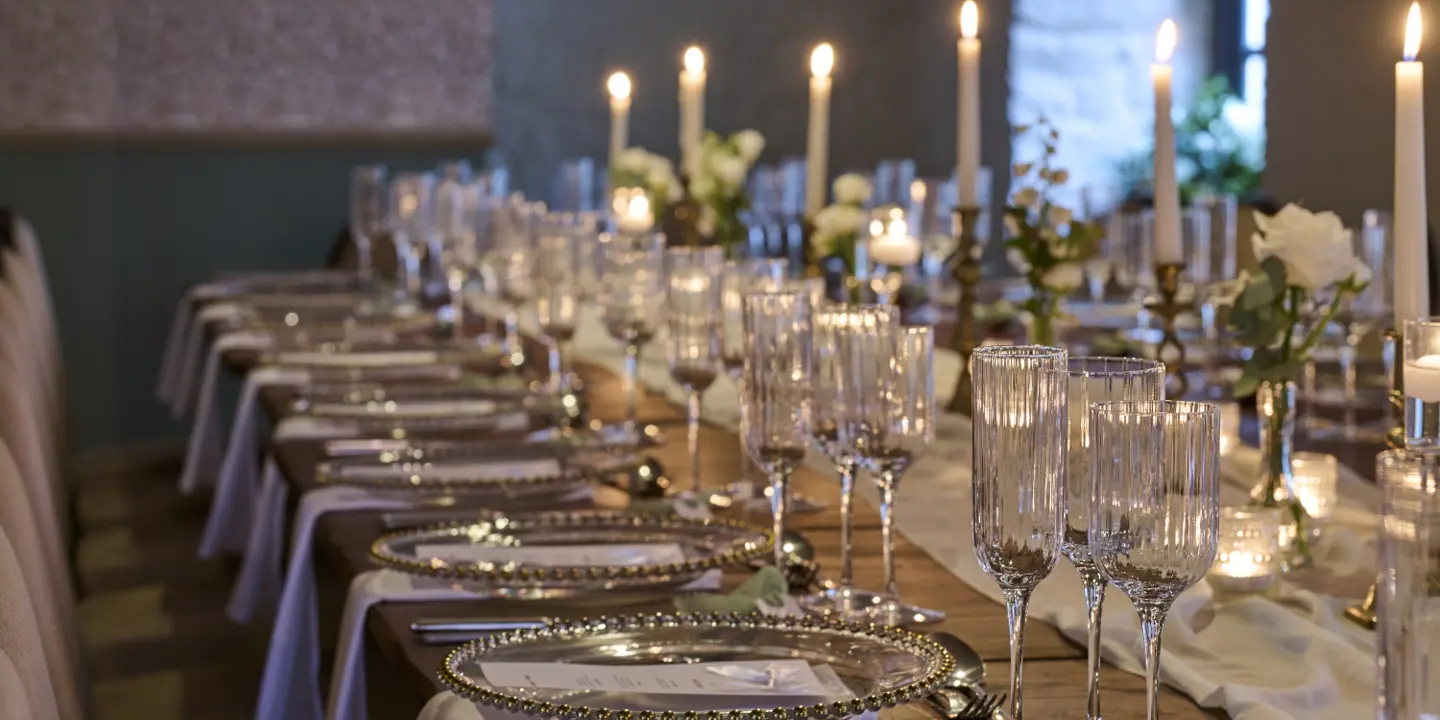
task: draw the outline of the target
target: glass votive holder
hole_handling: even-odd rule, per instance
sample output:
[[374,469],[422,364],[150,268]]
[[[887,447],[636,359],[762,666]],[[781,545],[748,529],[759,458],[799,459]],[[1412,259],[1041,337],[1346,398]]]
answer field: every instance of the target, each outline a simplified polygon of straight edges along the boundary
[[1231,593],[1246,594],[1263,592],[1274,582],[1281,567],[1279,536],[1281,523],[1280,508],[1245,507],[1221,507],[1219,514],[1219,539],[1215,563],[1207,576],[1216,589]]
[[1389,450],[1377,456],[1377,474],[1383,494],[1379,539],[1380,573],[1376,588],[1377,717],[1383,720],[1407,720],[1440,717],[1440,632],[1440,589],[1435,576],[1436,559],[1440,554],[1440,494],[1437,490],[1437,458],[1402,450]]
[[1338,461],[1334,455],[1311,452],[1293,452],[1292,457],[1292,471],[1291,488],[1296,498],[1301,502],[1310,518],[1319,526],[1326,524],[1333,514],[1337,501]]
[[1440,318],[1422,318],[1405,321],[1403,335],[1403,360],[1402,377],[1404,401],[1404,426],[1406,447],[1423,451],[1440,448]]
[[1241,410],[1239,404],[1233,401],[1219,403],[1220,411],[1220,424],[1219,449],[1222,456],[1228,455],[1232,451],[1241,445],[1240,433],[1241,427]]

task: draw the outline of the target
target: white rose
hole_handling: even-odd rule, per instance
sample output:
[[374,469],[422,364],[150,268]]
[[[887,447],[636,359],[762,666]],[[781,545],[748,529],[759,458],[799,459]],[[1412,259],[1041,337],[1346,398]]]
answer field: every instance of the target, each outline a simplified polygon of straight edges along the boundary
[[1042,280],[1044,286],[1056,292],[1064,293],[1072,291],[1084,283],[1084,272],[1081,264],[1072,262],[1063,262],[1058,264],[1046,273]]
[[1017,207],[1027,208],[1035,204],[1038,199],[1038,192],[1033,188],[1026,187],[1016,192],[1012,197],[1012,204]]
[[690,183],[690,191],[692,196],[698,199],[703,199],[708,198],[715,192],[716,184],[713,178],[709,175],[703,173],[696,176]]
[[712,166],[715,182],[724,189],[732,189],[740,187],[744,182],[748,171],[748,167],[745,161],[739,156],[724,154],[717,154],[712,161]]
[[1073,220],[1073,214],[1071,210],[1057,205],[1053,205],[1049,208],[1047,221],[1053,227],[1059,227],[1069,225]]
[[833,187],[835,202],[851,205],[863,205],[869,201],[873,192],[871,183],[868,179],[858,173],[848,173],[840,175],[834,182]]
[[669,166],[668,160],[665,160],[663,165],[659,164],[651,164],[646,171],[645,181],[648,187],[655,191],[659,191],[668,192],[669,186],[675,182],[675,178]]
[[1368,280],[1369,269],[1355,256],[1351,233],[1333,212],[1314,213],[1290,203],[1272,218],[1256,213],[1255,220],[1259,232],[1252,236],[1252,247],[1257,261],[1263,261],[1271,257],[1277,258],[1284,264],[1288,283],[1312,291],[1324,289],[1362,272]]
[[651,154],[641,148],[631,147],[621,151],[613,161],[615,168],[623,172],[638,174],[642,175],[647,173],[651,162]]
[[741,156],[747,164],[753,164],[764,150],[766,143],[764,136],[756,130],[748,129],[739,132],[733,137],[733,141]]
[[866,213],[859,208],[847,205],[831,205],[818,212],[813,220],[816,228],[828,234],[836,236],[861,231],[867,219]]
[[713,238],[716,229],[717,217],[715,210],[710,205],[704,205],[701,209],[700,217],[696,221],[696,229],[700,235],[706,238]]
[[1022,273],[1028,273],[1031,267],[1023,252],[1016,248],[1011,248],[1006,250],[1006,258],[1010,265],[1018,271]]

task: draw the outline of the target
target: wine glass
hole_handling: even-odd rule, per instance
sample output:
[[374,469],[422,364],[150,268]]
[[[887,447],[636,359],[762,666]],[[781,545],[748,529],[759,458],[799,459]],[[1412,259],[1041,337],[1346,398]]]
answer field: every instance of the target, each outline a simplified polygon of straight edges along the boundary
[[902,327],[896,316],[871,315],[840,338],[843,367],[839,403],[846,420],[839,425],[840,438],[855,449],[855,455],[875,480],[879,491],[885,583],[879,602],[866,609],[868,615],[887,626],[943,621],[945,613],[906,605],[900,601],[894,558],[894,500],[903,474],[934,439],[933,329],[929,327]]
[[627,396],[626,429],[633,434],[636,429],[636,406],[638,386],[638,356],[641,350],[654,336],[662,321],[663,303],[658,300],[665,295],[664,276],[664,258],[665,238],[663,234],[623,234],[609,234],[601,242],[603,269],[600,284],[599,303],[602,309],[602,321],[608,333],[625,347],[625,387]]
[[766,258],[727,261],[723,272],[721,297],[723,318],[722,347],[723,367],[733,382],[739,383],[747,347],[744,326],[744,295],[753,291],[774,292],[782,289],[788,268],[788,261],[784,259]]
[[1009,716],[1020,720],[1024,630],[1027,605],[1034,588],[1052,571],[1060,550],[1064,525],[1063,484],[1067,414],[1068,354],[1064,349],[1042,346],[994,346],[977,348],[971,362],[974,391],[972,525],[975,552],[981,568],[998,583],[1006,599],[1010,641]]
[[357,252],[357,273],[362,280],[369,280],[373,273],[373,240],[386,231],[387,223],[386,182],[386,167],[382,165],[354,166],[351,175],[350,217],[351,238]]
[[531,266],[534,302],[540,331],[546,341],[549,357],[549,371],[552,385],[556,390],[563,389],[568,381],[568,372],[562,346],[573,339],[580,300],[574,232],[559,214],[550,214],[539,223]]
[[478,245],[477,231],[479,224],[477,215],[482,212],[482,189],[478,186],[461,180],[458,170],[452,169],[451,173],[436,187],[433,205],[435,235],[439,238],[441,261],[449,294],[454,336],[458,339],[464,336],[464,308],[463,295],[464,285],[474,264]]
[[701,481],[699,436],[702,394],[714,382],[720,371],[721,276],[725,263],[723,249],[719,247],[692,248],[679,247],[667,249],[668,278],[666,299],[670,376],[687,391],[687,436],[692,476],[691,495],[699,498]]
[[815,444],[834,464],[840,484],[841,544],[841,568],[838,582],[823,591],[802,600],[802,606],[824,612],[847,612],[877,596],[854,589],[852,540],[854,488],[858,462],[855,448],[842,438],[839,427],[854,420],[849,406],[841,403],[841,389],[848,364],[845,352],[848,336],[867,326],[899,324],[898,309],[891,306],[836,304],[826,304],[814,313],[813,338],[814,407],[811,430]]
[[1088,618],[1088,718],[1101,718],[1099,687],[1101,622],[1106,582],[1090,557],[1088,539],[1092,499],[1092,482],[1089,459],[1089,408],[1093,403],[1111,401],[1158,401],[1164,398],[1165,365],[1157,361],[1140,359],[1100,357],[1071,357],[1068,362],[1068,444],[1064,483],[1066,524],[1060,548],[1076,569],[1083,582]]
[[434,176],[423,173],[406,173],[398,176],[391,182],[390,193],[389,220],[400,271],[400,281],[398,285],[399,303],[402,307],[413,308],[420,300],[422,288],[421,249],[429,246],[433,227],[430,206],[433,198]]
[[768,475],[775,545],[776,568],[785,569],[784,535],[787,511],[787,487],[790,473],[803,462],[810,437],[813,397],[811,370],[812,356],[811,308],[808,294],[792,292],[758,292],[744,296],[744,324],[749,346],[742,372],[741,424],[748,452]]
[[1219,443],[1220,409],[1217,405],[1182,401],[1115,401],[1091,405],[1089,434],[1094,503],[1088,537],[1091,557],[1106,578],[1129,597],[1141,620],[1146,656],[1147,718],[1158,719],[1161,634],[1166,615],[1176,596],[1205,576],[1217,554],[1219,515]]

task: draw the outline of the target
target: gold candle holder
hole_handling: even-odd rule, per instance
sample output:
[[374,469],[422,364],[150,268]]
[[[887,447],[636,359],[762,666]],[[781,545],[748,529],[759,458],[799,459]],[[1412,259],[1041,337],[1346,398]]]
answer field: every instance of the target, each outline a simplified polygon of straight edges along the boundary
[[1186,354],[1184,345],[1180,342],[1176,322],[1180,315],[1193,309],[1191,303],[1183,303],[1178,299],[1181,278],[1186,266],[1182,263],[1156,263],[1155,276],[1159,297],[1146,301],[1146,308],[1162,319],[1162,338],[1157,350],[1156,358],[1167,365],[1173,385],[1173,393],[1167,391],[1167,395],[1182,398],[1188,393],[1189,387],[1186,375]]
[[951,337],[951,346],[960,357],[960,368],[954,393],[947,407],[949,412],[971,416],[973,401],[973,392],[970,362],[976,346],[975,317],[975,287],[980,278],[979,243],[976,227],[981,209],[976,206],[956,208],[956,224],[959,234],[959,241],[952,269],[953,276],[959,284],[956,318]]
[[[1386,445],[1392,449],[1405,448],[1405,430],[1403,425],[1404,409],[1404,392],[1403,371],[1404,363],[1402,338],[1400,329],[1388,329],[1385,334],[1385,341],[1388,346],[1387,350],[1395,359],[1393,364],[1389,400],[1396,408],[1401,424],[1391,428],[1387,432],[1385,438]],[[1376,586],[1372,584],[1363,602],[1346,608],[1343,616],[1366,629],[1374,630],[1378,623],[1376,612]]]

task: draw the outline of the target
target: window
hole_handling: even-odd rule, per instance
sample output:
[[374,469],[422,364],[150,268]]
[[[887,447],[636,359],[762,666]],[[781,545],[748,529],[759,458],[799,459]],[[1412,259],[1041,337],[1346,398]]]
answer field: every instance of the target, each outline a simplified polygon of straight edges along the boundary
[[1215,47],[1215,72],[1226,76],[1240,101],[1227,108],[1227,117],[1238,130],[1263,143],[1267,70],[1265,53],[1270,6],[1270,0],[1216,0]]

